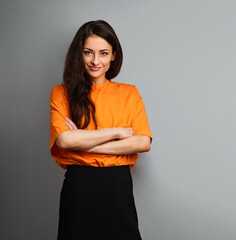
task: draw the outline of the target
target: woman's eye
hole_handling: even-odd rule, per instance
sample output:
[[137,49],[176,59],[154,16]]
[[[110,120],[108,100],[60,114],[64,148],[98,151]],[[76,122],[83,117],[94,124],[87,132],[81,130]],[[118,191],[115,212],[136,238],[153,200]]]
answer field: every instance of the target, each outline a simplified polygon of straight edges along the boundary
[[106,52],[101,52],[101,55],[104,56],[108,55],[108,53]]
[[85,56],[86,55],[89,55],[93,53],[90,51],[84,51]]

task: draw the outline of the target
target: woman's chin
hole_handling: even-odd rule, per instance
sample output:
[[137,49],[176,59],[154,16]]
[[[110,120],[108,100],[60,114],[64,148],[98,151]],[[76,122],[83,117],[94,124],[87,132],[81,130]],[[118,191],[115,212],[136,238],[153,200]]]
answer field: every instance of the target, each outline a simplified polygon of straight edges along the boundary
[[106,80],[105,75],[105,74],[100,75],[102,74],[89,74],[89,75],[93,81],[98,82],[104,82]]

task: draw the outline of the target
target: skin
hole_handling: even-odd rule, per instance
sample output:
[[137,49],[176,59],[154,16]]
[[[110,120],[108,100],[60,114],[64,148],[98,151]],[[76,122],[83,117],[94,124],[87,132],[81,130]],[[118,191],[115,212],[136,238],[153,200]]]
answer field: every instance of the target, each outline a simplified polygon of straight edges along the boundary
[[[141,152],[146,152],[150,150],[150,137],[142,135],[133,135],[132,128],[107,128],[96,130],[87,130],[77,129],[76,125],[68,118],[66,116],[65,121],[69,130],[62,133],[57,137],[56,143],[60,148],[74,150],[81,150],[96,153],[116,155],[126,155]],[[94,82],[94,84],[101,84],[107,81],[105,74],[109,70],[110,64],[115,58],[115,54],[112,50],[112,46],[104,39],[95,35],[92,35],[85,40],[83,58],[86,70],[91,78]]]
[[85,65],[86,70],[90,76],[94,81],[94,84],[101,84],[107,81],[105,75],[107,71],[108,71],[110,66],[110,62],[114,60],[115,58],[115,53],[113,53],[112,46],[104,39],[95,35],[92,35],[86,39],[84,46],[84,51],[83,58]]

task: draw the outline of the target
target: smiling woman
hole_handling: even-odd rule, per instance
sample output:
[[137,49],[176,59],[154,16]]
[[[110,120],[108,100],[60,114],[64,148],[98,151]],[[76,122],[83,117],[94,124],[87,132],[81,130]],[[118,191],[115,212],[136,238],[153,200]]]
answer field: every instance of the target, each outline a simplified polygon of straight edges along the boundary
[[86,70],[90,77],[94,80],[94,84],[100,84],[105,82],[106,81],[106,77],[105,76],[110,67],[110,62],[115,60],[115,53],[112,52],[112,46],[104,39],[98,36],[94,35],[92,35],[86,39],[84,46],[84,51],[83,58]]
[[58,165],[67,170],[61,193],[59,219],[58,240],[80,239],[85,240],[99,239],[120,240],[137,240],[141,239],[138,227],[138,222],[133,193],[130,169],[135,163],[138,157],[137,153],[149,151],[152,137],[149,127],[144,105],[141,97],[135,86],[110,81],[119,74],[122,63],[122,50],[118,39],[112,27],[103,20],[87,22],[78,30],[71,44],[66,57],[63,79],[63,83],[54,87],[51,92],[50,101],[51,110],[50,117],[50,150]]

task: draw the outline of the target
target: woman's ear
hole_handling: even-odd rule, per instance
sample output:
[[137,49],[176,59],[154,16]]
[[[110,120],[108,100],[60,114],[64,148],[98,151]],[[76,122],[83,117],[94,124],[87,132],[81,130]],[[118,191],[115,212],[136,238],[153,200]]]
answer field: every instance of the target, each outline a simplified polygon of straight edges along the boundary
[[116,53],[115,51],[112,55],[111,61],[114,61],[115,59]]

